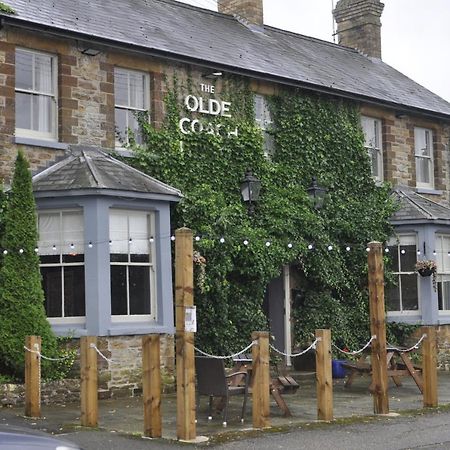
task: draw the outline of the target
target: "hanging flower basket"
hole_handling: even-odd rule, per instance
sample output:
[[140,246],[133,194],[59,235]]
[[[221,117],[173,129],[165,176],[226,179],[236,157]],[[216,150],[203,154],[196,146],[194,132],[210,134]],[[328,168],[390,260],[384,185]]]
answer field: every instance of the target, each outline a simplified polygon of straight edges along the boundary
[[431,276],[434,272],[435,274],[435,270],[430,268],[426,268],[422,269],[418,269],[417,271],[422,277],[426,277]]
[[416,262],[415,267],[416,272],[423,277],[428,277],[432,275],[433,277],[433,287],[435,291],[437,287],[436,282],[437,263],[433,260],[421,260]]

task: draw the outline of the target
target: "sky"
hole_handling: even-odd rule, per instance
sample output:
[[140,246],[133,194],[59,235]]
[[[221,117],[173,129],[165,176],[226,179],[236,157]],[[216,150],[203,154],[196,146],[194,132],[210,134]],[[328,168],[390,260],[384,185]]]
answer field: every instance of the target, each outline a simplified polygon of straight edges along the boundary
[[[385,6],[382,17],[382,60],[438,95],[450,102],[450,0],[383,0]],[[264,0],[264,22],[268,25],[333,42],[333,31],[332,6],[338,0]],[[217,11],[216,0],[177,0]]]

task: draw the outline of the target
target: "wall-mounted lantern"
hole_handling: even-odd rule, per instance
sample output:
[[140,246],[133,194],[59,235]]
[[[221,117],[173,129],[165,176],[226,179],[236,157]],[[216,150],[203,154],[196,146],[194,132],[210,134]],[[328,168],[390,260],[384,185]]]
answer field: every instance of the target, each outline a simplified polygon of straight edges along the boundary
[[323,205],[326,193],[327,193],[327,189],[326,189],[322,187],[317,184],[317,178],[313,176],[311,185],[307,188],[307,192],[310,199],[311,203],[314,208],[314,209],[319,210]]
[[240,185],[241,193],[243,201],[247,204],[248,214],[251,215],[254,213],[255,204],[259,199],[261,187],[261,181],[253,175],[251,170],[247,169],[245,176]]

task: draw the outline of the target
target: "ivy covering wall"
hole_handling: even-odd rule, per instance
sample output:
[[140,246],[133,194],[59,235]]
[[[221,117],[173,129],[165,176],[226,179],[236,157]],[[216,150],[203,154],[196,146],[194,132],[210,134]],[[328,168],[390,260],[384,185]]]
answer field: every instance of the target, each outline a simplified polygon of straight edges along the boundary
[[[342,101],[324,98],[293,90],[270,99],[276,150],[270,161],[264,158],[262,133],[254,122],[253,94],[241,79],[228,79],[221,90],[220,98],[231,102],[231,118],[219,117],[212,120],[222,124],[220,135],[205,133],[181,134],[178,125],[179,118],[186,115],[182,98],[197,88],[190,81],[184,86],[174,80],[166,99],[166,123],[160,130],[143,121],[145,144],[135,147],[136,157],[134,162],[139,169],[181,190],[185,197],[173,211],[173,229],[183,226],[191,228],[202,239],[194,245],[202,258],[197,266],[195,300],[198,313],[197,344],[203,349],[221,354],[240,349],[249,342],[251,331],[268,329],[267,319],[263,311],[263,302],[266,288],[270,280],[280,275],[283,264],[291,264],[296,274],[298,288],[293,310],[296,345],[307,344],[315,328],[332,327],[334,342],[350,346],[365,342],[369,338],[366,245],[371,240],[385,241],[392,231],[387,221],[394,209],[387,186],[377,187],[371,179],[367,152],[364,148],[359,114],[355,107]],[[261,197],[253,216],[249,216],[241,198],[239,185],[248,167],[262,182]],[[329,189],[324,206],[319,212],[312,208],[306,192],[313,176],[317,176],[319,184]],[[227,135],[237,127],[238,135]]]

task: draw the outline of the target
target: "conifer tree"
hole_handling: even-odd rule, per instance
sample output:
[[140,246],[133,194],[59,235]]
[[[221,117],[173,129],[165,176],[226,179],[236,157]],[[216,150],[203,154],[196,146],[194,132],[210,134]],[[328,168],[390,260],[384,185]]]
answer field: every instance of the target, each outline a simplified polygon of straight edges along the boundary
[[[7,207],[3,219],[4,229],[1,246],[4,250],[0,272],[0,373],[11,376],[17,379],[22,379],[24,374],[24,344],[26,335],[39,335],[42,339],[42,353],[51,356],[55,356],[57,352],[57,342],[46,316],[44,306],[44,298],[39,267],[39,258],[35,251],[37,246],[38,236],[36,217],[36,207],[32,189],[32,181],[28,163],[23,153],[19,151],[15,164],[15,169]],[[42,365],[43,377],[47,375],[52,368],[47,361],[43,360]]]

